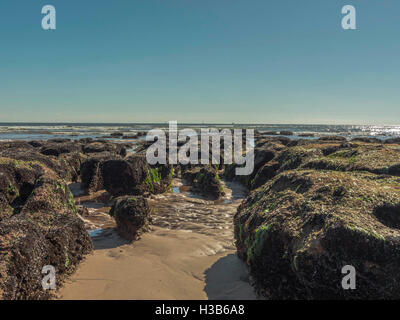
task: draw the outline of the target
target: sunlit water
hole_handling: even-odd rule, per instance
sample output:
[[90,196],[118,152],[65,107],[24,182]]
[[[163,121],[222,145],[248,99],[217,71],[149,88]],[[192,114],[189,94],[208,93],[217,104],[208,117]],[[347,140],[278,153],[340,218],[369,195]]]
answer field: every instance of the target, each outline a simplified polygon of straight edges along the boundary
[[[0,140],[45,140],[55,138],[67,138],[75,140],[85,138],[98,138],[125,141],[126,139],[115,137],[111,138],[107,137],[114,133],[121,133],[126,136],[131,136],[142,131],[147,131],[154,128],[159,128],[168,129],[168,124],[91,124],[87,123],[77,124],[60,124],[10,123],[0,123]],[[276,132],[285,131],[290,131],[294,133],[291,137],[296,138],[305,134],[310,134],[317,137],[327,135],[342,135],[350,138],[355,137],[375,137],[383,139],[390,137],[395,137],[400,136],[400,126],[382,126],[360,125],[299,125],[261,124],[235,125],[183,124],[179,124],[179,129],[186,128],[190,128],[194,129],[214,127],[221,128],[255,129],[262,133],[270,131]],[[138,139],[146,139],[143,136]]]

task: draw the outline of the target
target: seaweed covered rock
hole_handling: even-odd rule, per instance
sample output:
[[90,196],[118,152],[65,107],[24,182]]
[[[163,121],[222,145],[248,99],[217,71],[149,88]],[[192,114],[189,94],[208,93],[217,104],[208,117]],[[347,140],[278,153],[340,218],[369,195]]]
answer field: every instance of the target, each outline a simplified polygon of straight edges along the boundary
[[74,202],[73,196],[67,184],[64,180],[60,179],[54,174],[49,173],[42,176],[36,180],[34,187],[30,195],[26,200],[22,207],[20,215],[24,215],[28,219],[35,221],[43,225],[52,225],[60,216],[69,215],[75,215],[77,211]]
[[197,167],[193,169],[185,171],[183,174],[183,178],[192,186],[191,190],[194,192],[199,193],[207,197],[214,199],[218,199],[225,194],[224,193],[222,185],[217,170],[210,166],[208,167]]
[[349,143],[327,142],[329,143],[314,142],[289,148],[280,153],[274,160],[280,163],[280,171],[302,168],[321,170],[346,171],[365,171],[377,174],[384,174],[399,175],[397,169],[400,165],[400,149],[398,145],[393,145],[370,143]]
[[0,162],[5,162],[9,163],[11,160],[16,167],[25,167],[32,168],[38,172],[38,174],[42,174],[45,170],[49,169],[55,172],[59,176],[63,178],[67,178],[69,176],[69,172],[63,166],[60,162],[56,157],[48,156],[42,154],[38,152],[34,149],[16,148],[3,149],[5,150],[0,151],[0,157],[4,160]]
[[[33,190],[36,179],[43,173],[42,168],[36,165],[22,161],[8,158],[0,158],[0,190],[2,202],[3,203],[2,207],[8,212],[10,207],[13,210],[19,208],[25,201]],[[9,213],[5,213],[5,215],[1,214],[1,216],[9,217]]]
[[125,159],[111,158],[91,158],[85,161],[81,167],[81,176],[84,188],[88,190],[98,190],[104,187],[112,196],[131,195],[140,195],[144,193],[161,193],[167,191],[170,187],[172,180],[172,175],[173,171],[172,166],[166,165],[150,166],[144,156],[140,155],[135,155]]
[[[90,150],[90,146],[94,144],[90,140],[88,144],[78,141],[71,141],[68,139],[52,139],[52,140],[28,143],[26,142],[0,143],[0,157],[10,159],[24,163],[39,170],[43,171],[43,168],[47,168],[53,171],[60,177],[69,181],[77,181],[80,175],[80,168],[82,164],[88,156],[86,152],[91,155]],[[126,149],[124,145],[107,142],[96,142],[94,143],[98,148],[93,154],[97,157],[120,157],[126,155]]]
[[[61,141],[54,141],[31,143],[22,142],[0,143],[0,298],[7,299],[45,299],[50,297],[51,292],[43,290],[41,283],[43,278],[42,269],[45,265],[53,265],[56,270],[57,285],[61,285],[63,279],[73,271],[75,267],[84,256],[92,250],[92,243],[82,221],[77,214],[73,196],[68,187],[67,181],[76,181],[80,174],[81,165],[87,156],[81,152],[81,142]],[[113,151],[108,152],[108,156],[121,157],[115,152],[119,147],[110,147]]]
[[95,153],[110,152],[116,155],[121,155],[119,156],[125,157],[127,153],[125,146],[121,144],[103,142],[97,141],[95,141],[90,143],[83,146],[83,152],[87,154]]
[[4,219],[6,219],[12,216],[14,212],[14,210],[9,203],[8,199],[6,197],[3,193],[0,193],[0,221]]
[[116,198],[110,210],[110,215],[114,217],[117,225],[117,230],[120,236],[127,239],[132,241],[138,239],[142,233],[149,230],[150,216],[150,209],[147,201],[144,197],[138,196],[134,197],[130,196],[125,196]]
[[318,140],[323,141],[339,141],[344,142],[348,140],[345,137],[341,136],[334,135],[330,135],[328,136],[324,136],[319,138]]
[[86,160],[81,164],[80,169],[80,175],[82,184],[82,188],[87,192],[90,193],[104,188],[102,178],[101,170],[100,166],[104,159],[97,157],[93,157]]
[[66,182],[53,168],[62,168],[58,159],[52,159],[49,163],[50,167],[45,165],[46,161],[42,161],[44,156],[33,151],[30,146],[31,160],[23,160],[29,157],[29,152],[18,148],[9,148],[1,151],[14,158],[0,157],[0,298],[7,299],[44,299],[50,297],[51,292],[42,290],[41,282],[43,278],[42,269],[45,265],[52,265],[56,268],[58,285],[70,273],[76,265],[92,248],[92,242],[84,228],[84,224],[77,215],[73,197]]
[[[240,205],[234,219],[236,245],[239,256],[247,262],[259,292],[269,298],[278,299],[400,299],[400,213],[399,198],[400,200],[399,178],[358,172],[321,171],[311,170],[297,170],[283,172],[255,191]],[[343,275],[341,271],[345,265],[355,266],[357,276],[356,290],[343,290],[341,283]]]
[[43,276],[42,271],[44,266],[51,265],[56,269],[56,285],[60,286],[65,277],[70,274],[83,257],[92,250],[92,242],[84,228],[83,222],[75,217],[66,216],[56,221],[52,226],[45,228],[34,222],[16,216],[0,222],[0,299],[47,299],[51,297],[51,290],[43,290],[42,283]]
[[75,152],[73,153],[63,154],[58,157],[58,159],[62,166],[68,174],[66,175],[65,179],[69,181],[77,182],[80,176],[80,169],[82,164],[87,158],[87,156],[79,152]]
[[76,152],[80,152],[81,151],[81,147],[79,144],[75,143],[68,142],[64,143],[59,143],[53,142],[55,143],[48,143],[43,146],[40,150],[40,153],[44,155],[59,156],[60,154]]
[[146,188],[144,182],[147,176],[147,172],[150,168],[145,158],[143,157],[135,157],[128,160],[108,160],[103,162],[101,166],[103,182],[105,189],[112,195],[118,196],[123,195],[138,195],[143,193]]
[[15,141],[0,142],[0,152],[2,152],[8,150],[34,150],[34,148],[29,142],[23,141],[13,140]]
[[283,130],[284,131],[280,131],[279,134],[285,136],[291,136],[295,134],[291,131]]
[[255,189],[263,185],[277,174],[280,167],[279,163],[275,161],[270,161],[262,166],[257,172],[254,178],[251,182],[250,189]]

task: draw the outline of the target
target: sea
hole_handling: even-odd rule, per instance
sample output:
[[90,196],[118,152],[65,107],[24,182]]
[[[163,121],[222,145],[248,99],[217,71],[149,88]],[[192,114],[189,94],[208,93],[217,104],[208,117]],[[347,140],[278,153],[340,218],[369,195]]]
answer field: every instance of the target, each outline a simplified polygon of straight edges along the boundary
[[[125,136],[133,136],[139,132],[144,132],[155,128],[168,129],[168,122],[164,123],[57,123],[0,123],[0,141],[19,140],[45,140],[57,138],[66,138],[74,140],[85,138],[119,140],[123,140],[122,137],[115,137],[116,132]],[[364,137],[375,137],[384,140],[389,138],[400,137],[400,126],[390,125],[379,126],[373,125],[319,125],[297,124],[208,124],[178,123],[178,129],[189,128],[195,129],[204,128],[222,128],[252,129],[257,130],[261,133],[267,133],[285,131],[289,131],[294,134],[289,137],[296,139],[297,138],[316,139],[323,136],[332,135],[336,135],[343,136],[347,138]]]

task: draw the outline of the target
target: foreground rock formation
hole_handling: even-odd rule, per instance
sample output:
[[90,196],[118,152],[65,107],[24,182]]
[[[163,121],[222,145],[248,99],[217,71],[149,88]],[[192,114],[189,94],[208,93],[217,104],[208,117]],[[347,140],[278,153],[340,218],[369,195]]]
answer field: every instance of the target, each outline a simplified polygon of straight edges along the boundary
[[[52,265],[56,271],[56,286],[60,286],[67,275],[71,274],[86,254],[92,251],[92,242],[85,229],[84,224],[77,214],[73,196],[68,187],[68,182],[79,179],[81,163],[88,157],[84,150],[87,142],[72,142],[64,139],[56,140],[24,142],[17,141],[0,143],[0,299],[49,299],[52,295],[50,290],[44,290],[42,286],[42,279],[46,275],[42,273],[43,266]],[[105,142],[105,147],[113,151],[109,153],[117,157],[124,153],[120,147],[112,147],[112,144]]]
[[[281,299],[400,299],[400,276],[398,272],[400,265],[400,172],[400,146],[396,144],[358,141],[344,141],[340,138],[332,137],[313,141],[301,140],[287,143],[271,138],[258,141],[256,152],[256,171],[245,183],[249,188],[254,190],[238,209],[235,219],[235,236],[238,255],[247,262],[258,292],[268,298]],[[344,290],[341,283],[344,276],[341,272],[344,265],[352,265],[356,270],[356,290]],[[266,159],[257,164],[259,158]]]

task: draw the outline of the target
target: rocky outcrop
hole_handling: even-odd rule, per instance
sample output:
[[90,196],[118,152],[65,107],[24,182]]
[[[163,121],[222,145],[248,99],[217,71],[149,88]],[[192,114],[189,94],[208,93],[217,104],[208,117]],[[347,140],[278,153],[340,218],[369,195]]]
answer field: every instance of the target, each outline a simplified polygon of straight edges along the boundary
[[144,156],[140,155],[135,155],[125,159],[111,158],[90,158],[82,164],[81,171],[82,182],[85,189],[90,190],[98,190],[102,188],[106,189],[112,196],[131,195],[141,195],[145,193],[162,193],[169,189],[172,181],[172,175],[173,171],[172,166],[164,165],[150,166]]
[[280,135],[288,136],[292,136],[294,133],[292,131],[288,131],[282,130],[284,131],[280,131]]
[[[258,291],[270,299],[398,299],[400,295],[398,288],[400,278],[396,271],[400,263],[400,234],[399,205],[400,148],[394,141],[384,143],[375,139],[353,139],[348,143],[344,137],[330,136],[314,140],[298,140],[294,142],[278,141],[273,137],[258,139],[255,150],[255,172],[246,179],[242,177],[236,178],[253,191],[238,209],[234,220],[236,245],[238,254],[248,265]],[[357,290],[343,290],[341,282],[344,275],[341,271],[345,265],[355,266],[357,277]],[[225,174],[231,175],[235,165],[225,166]],[[270,153],[266,150],[272,150],[275,156],[263,157]]]
[[150,209],[146,199],[141,196],[131,197],[133,196],[125,196],[116,198],[110,210],[110,215],[114,217],[117,225],[117,230],[120,236],[131,241],[137,240],[143,232],[149,231],[149,225],[151,220],[150,213]]
[[198,167],[188,170],[184,171],[182,175],[186,182],[192,186],[191,189],[193,192],[198,193],[212,199],[218,199],[225,194],[219,177],[218,171],[214,168],[210,166],[205,167]]
[[99,157],[93,157],[88,159],[81,164],[80,169],[80,175],[82,184],[82,188],[88,193],[94,192],[100,190],[104,188],[101,171],[101,165],[103,161],[109,157],[107,155],[105,158]]
[[290,148],[286,151],[281,153],[276,159],[281,165],[281,171],[284,170],[298,168],[305,168],[322,170],[347,171],[365,171],[378,174],[395,174],[397,167],[400,163],[399,153],[400,149],[397,145],[355,143],[351,144],[346,143],[340,144],[341,143],[320,144],[314,143]]
[[264,184],[271,179],[277,174],[280,167],[280,164],[276,161],[269,161],[260,168],[257,171],[255,176],[253,180],[251,180],[250,185],[250,189],[256,189]]
[[49,155],[58,157],[60,154],[76,152],[80,152],[81,151],[81,147],[79,144],[67,142],[62,143],[58,143],[54,142],[55,143],[48,143],[43,146],[40,150],[40,153],[44,155]]
[[[77,215],[73,197],[69,189],[66,181],[77,177],[80,162],[84,156],[77,152],[64,153],[57,155],[45,155],[39,152],[48,143],[44,142],[39,144],[17,143],[0,143],[0,295],[1,299],[45,299],[51,296],[52,291],[44,290],[41,282],[44,276],[41,271],[45,265],[55,266],[57,285],[60,286],[65,277],[71,273],[84,256],[92,250],[92,243],[82,221]],[[64,141],[60,142],[52,141],[51,144],[60,144],[69,143]]]
[[88,154],[97,153],[109,152],[110,153],[124,157],[125,157],[127,153],[126,150],[125,146],[121,144],[116,144],[104,142],[94,141],[94,142],[87,144],[83,145],[82,149],[84,153]]
[[[399,200],[400,192],[397,186],[400,182],[397,177],[377,176],[369,173],[307,170],[284,171],[255,191],[241,204],[234,219],[236,245],[239,256],[247,262],[259,292],[269,298],[278,299],[369,299],[400,298],[398,286],[400,276],[397,271],[400,266],[400,240]],[[357,290],[342,290],[341,281],[343,276],[341,270],[346,265],[353,265],[357,273]]]
[[318,140],[323,141],[333,141],[344,142],[348,140],[345,137],[341,136],[329,135],[331,136],[324,136],[319,138]]
[[67,275],[71,273],[84,256],[92,250],[92,244],[90,238],[84,228],[83,221],[72,216],[64,216],[59,219],[51,226],[43,227],[36,223],[18,216],[0,222],[0,249],[2,253],[0,257],[0,299],[49,299],[52,295],[52,291],[43,289],[42,282],[44,275],[42,271],[44,266],[51,265],[56,269],[56,287],[60,286]]
[[0,158],[0,192],[4,210],[0,217],[10,217],[11,212],[20,208],[20,207],[26,200],[34,188],[35,181],[43,172],[42,167],[21,161],[8,158]]
[[[37,178],[34,183],[29,194],[21,188],[18,205],[15,205],[16,201],[8,202],[9,210],[8,216],[4,217],[0,223],[0,251],[5,253],[0,256],[0,268],[1,272],[0,283],[0,290],[2,299],[37,299],[48,298],[52,292],[43,290],[41,283],[43,277],[42,268],[47,265],[52,265],[56,268],[57,284],[61,285],[62,281],[74,268],[84,256],[92,250],[92,242],[84,228],[84,224],[77,216],[73,197],[66,183],[53,172],[49,171]],[[3,195],[3,204],[5,200]]]

